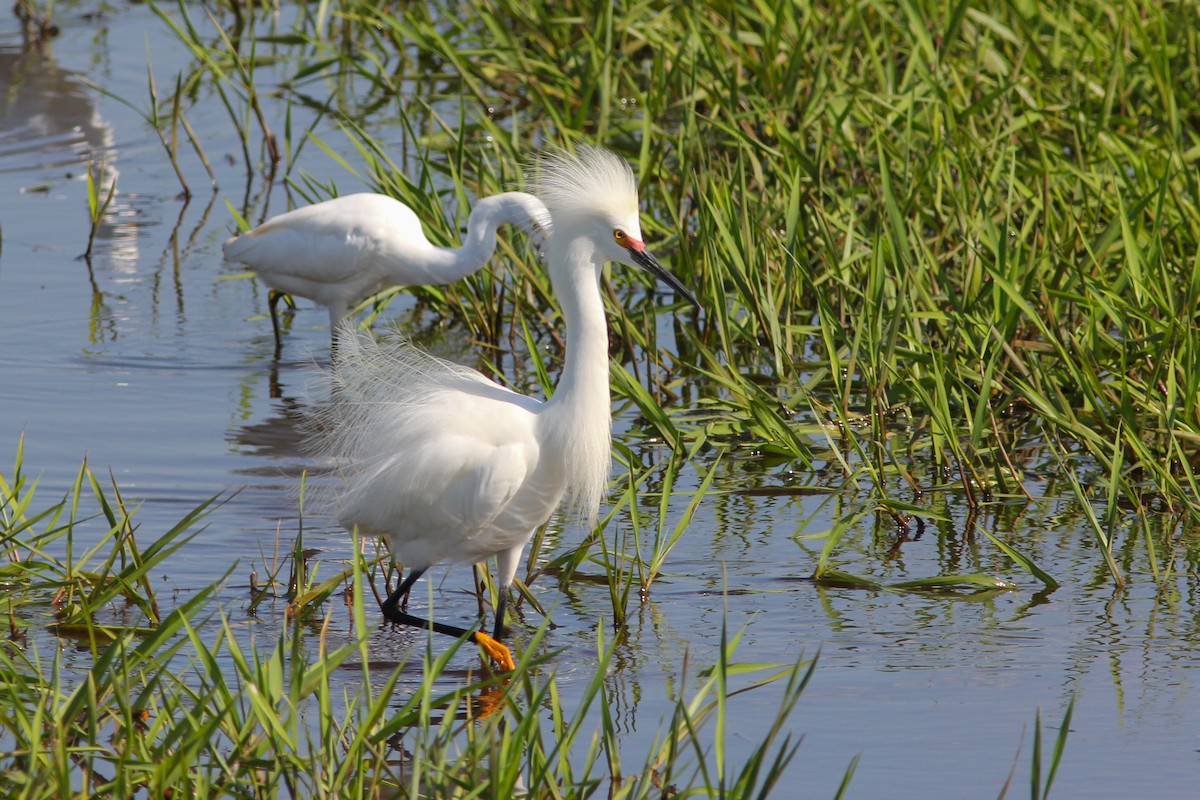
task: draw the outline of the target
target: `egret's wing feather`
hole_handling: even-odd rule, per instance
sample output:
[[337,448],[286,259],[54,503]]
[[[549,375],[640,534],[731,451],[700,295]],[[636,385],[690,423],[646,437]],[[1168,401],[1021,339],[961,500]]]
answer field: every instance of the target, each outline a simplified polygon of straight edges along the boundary
[[491,526],[536,467],[540,451],[534,429],[538,401],[511,392],[472,370],[435,358],[406,343],[383,348],[366,334],[344,327],[339,332],[339,351],[332,377],[331,401],[314,415],[307,447],[337,460],[344,482],[334,503],[340,524],[390,536],[394,552],[408,563],[433,563],[445,559],[476,560],[496,551],[494,538],[476,548],[471,539]]
[[475,440],[471,443],[476,451],[465,459],[457,480],[447,485],[442,502],[436,507],[443,512],[447,523],[465,530],[476,530],[488,526],[508,504],[536,465],[537,447],[518,444],[508,444],[497,446]]
[[425,238],[418,217],[406,205],[385,195],[363,193],[344,196],[291,211],[273,218],[253,230],[224,242],[223,253],[227,260],[246,264],[264,277],[277,276],[324,285],[343,283],[374,267],[383,251],[392,259],[403,256],[403,250],[410,249],[415,255],[431,247]]
[[451,443],[451,457],[462,459],[454,463],[436,456],[428,449],[414,457],[397,457],[369,473],[347,474],[347,487],[338,504],[338,520],[344,527],[384,533],[395,555],[404,563],[424,566],[445,560],[471,562],[485,559],[497,550],[493,521],[504,512],[536,465],[536,450],[531,453],[516,445],[497,447],[476,441]]

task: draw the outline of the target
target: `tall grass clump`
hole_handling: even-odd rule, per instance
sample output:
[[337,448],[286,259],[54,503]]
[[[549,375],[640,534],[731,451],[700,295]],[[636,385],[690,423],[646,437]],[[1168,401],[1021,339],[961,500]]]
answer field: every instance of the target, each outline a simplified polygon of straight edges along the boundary
[[[220,498],[213,497],[201,504],[150,544],[139,543],[132,515],[114,481],[108,492],[86,462],[81,465],[66,498],[40,509],[37,505],[39,479],[25,473],[23,439],[17,448],[14,466],[8,477],[0,473],[0,551],[3,555],[10,640],[21,641],[27,628],[40,619],[62,635],[82,637],[93,645],[106,641],[106,615],[118,601],[137,614],[132,630],[144,630],[159,624],[163,615],[150,574],[196,535],[194,528]],[[90,500],[96,510],[86,511],[82,505]],[[89,530],[88,538],[77,536],[80,528]]]
[[[265,635],[248,637],[217,602],[223,582],[200,589],[173,608],[160,607],[149,577],[193,535],[214,501],[207,501],[145,546],[138,545],[118,487],[104,492],[85,464],[66,500],[40,508],[19,447],[15,468],[0,480],[9,636],[0,648],[0,789],[9,798],[170,796],[275,797],[465,797],[562,796],[659,797],[667,785],[686,791],[742,797],[763,796],[778,782],[798,745],[784,727],[813,669],[812,662],[767,666],[735,661],[736,637],[723,641],[714,664],[685,680],[668,702],[672,712],[650,751],[628,759],[607,705],[608,673],[616,644],[597,627],[595,668],[575,704],[560,695],[541,643],[546,627],[535,632],[515,673],[501,678],[456,668],[461,642],[425,654],[420,663],[381,667],[371,656],[364,603],[368,565],[360,555],[347,564],[343,577],[352,597],[349,626],[336,624],[332,608],[314,617],[282,613]],[[759,688],[779,697],[776,716],[744,761],[726,756],[725,720],[728,698]],[[66,635],[86,645],[68,657],[57,643]],[[120,602],[138,607],[140,621],[114,612]]]
[[[271,141],[263,98],[275,91],[286,106],[283,153],[312,142],[336,152],[291,115],[299,102],[337,120],[358,149],[360,179],[415,206],[435,241],[451,243],[473,197],[519,186],[522,168],[544,143],[600,142],[625,155],[637,168],[650,243],[696,290],[706,311],[665,310],[643,278],[614,274],[607,284],[618,373],[613,394],[637,407],[643,431],[676,448],[701,441],[741,456],[770,458],[781,483],[827,462],[847,485],[868,489],[861,503],[898,518],[929,511],[928,498],[947,493],[971,515],[987,504],[1027,500],[1041,474],[1071,469],[1082,489],[1067,496],[1140,514],[1165,506],[1196,525],[1200,505],[1195,467],[1200,436],[1200,341],[1194,324],[1200,295],[1200,220],[1197,179],[1200,68],[1194,16],[1188,4],[1087,0],[1062,7],[1020,2],[997,6],[944,0],[898,3],[724,2],[679,8],[672,4],[495,3],[466,10],[436,2],[398,10],[366,0],[345,0],[284,15],[240,5],[200,26],[184,6],[159,11],[196,56],[196,73],[216,85],[243,135],[255,123]],[[483,274],[455,286],[413,290],[424,303],[475,332],[505,381],[534,381],[533,350],[552,373],[562,352],[546,277],[528,253],[511,251],[511,282]],[[290,172],[289,181],[306,196],[328,193],[332,181]],[[384,142],[366,124],[382,115],[392,122]],[[249,190],[239,213],[251,217]]]
[[[652,241],[699,292],[707,311],[695,320],[681,314],[662,341],[662,325],[644,325],[640,285],[613,285],[614,328],[630,338],[618,353],[649,386],[660,408],[677,373],[694,377],[689,388],[730,431],[727,446],[767,452],[803,470],[818,450],[874,489],[869,502],[905,512],[897,494],[955,493],[969,507],[1026,496],[1026,476],[1057,465],[1059,442],[1081,484],[1119,464],[1095,490],[1136,507],[1160,495],[1195,522],[1200,507],[1193,467],[1200,428],[1194,321],[1200,286],[1200,217],[1196,205],[1197,94],[1184,88],[1200,84],[1194,21],[1180,5],[1096,2],[1061,8],[1019,3],[987,9],[964,2],[895,4],[729,3],[666,11],[656,5],[500,5],[470,20],[434,6],[400,16],[357,10],[394,39],[396,57],[417,50],[479,111],[466,115],[442,153],[466,147],[507,165],[540,140],[600,140],[622,151],[638,166]],[[614,390],[646,407],[630,380]],[[507,135],[482,145],[498,122]]]

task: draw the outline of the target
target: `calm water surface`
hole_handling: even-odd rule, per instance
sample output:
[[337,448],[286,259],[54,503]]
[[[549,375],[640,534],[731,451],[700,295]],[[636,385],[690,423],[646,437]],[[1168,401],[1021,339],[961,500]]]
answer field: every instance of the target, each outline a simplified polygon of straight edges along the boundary
[[[28,470],[41,473],[45,504],[66,491],[83,457],[102,474],[111,469],[126,498],[143,502],[137,517],[146,538],[169,528],[192,506],[217,493],[241,490],[209,517],[207,529],[169,562],[158,579],[181,597],[235,569],[221,599],[235,621],[245,621],[247,575],[277,539],[295,530],[297,477],[310,463],[297,451],[293,419],[309,392],[308,362],[328,357],[325,312],[302,302],[280,363],[274,363],[264,289],[221,264],[219,243],[235,229],[225,200],[240,208],[248,190],[239,147],[221,105],[204,102],[188,114],[218,172],[220,189],[213,195],[198,161],[186,155],[183,162],[196,196],[186,203],[155,136],[134,112],[83,84],[81,75],[144,106],[147,48],[161,86],[188,65],[186,54],[145,6],[117,4],[96,20],[83,5],[56,4],[62,35],[37,52],[24,50],[15,19],[0,13],[0,430],[0,463],[9,463],[23,432]],[[669,710],[666,685],[677,680],[686,648],[694,665],[713,663],[723,620],[730,630],[745,629],[738,660],[783,661],[820,654],[818,671],[789,722],[804,737],[784,794],[831,797],[851,759],[861,757],[849,797],[995,797],[1013,768],[1015,796],[1027,787],[1033,722],[1039,708],[1051,738],[1072,695],[1077,707],[1055,793],[1064,797],[1191,797],[1200,774],[1198,583],[1186,572],[1159,593],[1130,545],[1130,588],[1115,592],[1071,503],[1049,497],[1020,508],[997,508],[975,523],[1014,540],[1064,584],[1049,597],[967,525],[965,507],[953,496],[936,501],[950,522],[930,524],[922,537],[897,545],[895,531],[870,517],[839,545],[848,570],[887,581],[980,570],[1019,583],[1019,591],[963,598],[816,587],[808,581],[821,546],[801,537],[827,530],[844,507],[820,497],[760,497],[728,493],[709,497],[671,558],[648,603],[632,611],[629,640],[619,648],[610,684],[628,758],[638,763]],[[595,627],[608,611],[607,589],[583,583],[568,594],[544,580],[533,587],[553,618],[550,646],[565,649],[554,665],[565,698],[583,689],[595,663]],[[90,266],[83,260],[88,224],[84,176],[88,158],[102,159],[119,187]],[[774,713],[779,694],[768,690],[739,697],[728,745],[738,755],[759,741],[757,726]],[[462,594],[470,570],[431,570],[440,615],[469,617],[475,602]],[[350,553],[349,537],[322,520],[309,520],[307,542],[333,564]],[[345,192],[366,188],[312,146],[298,166]],[[371,646],[381,661],[404,659],[425,641],[416,634],[380,628]],[[754,465],[728,459],[717,483],[740,487]],[[438,346],[470,359],[466,336],[450,330]],[[401,296],[384,316],[410,325],[413,303]],[[575,545],[585,532],[568,525],[557,533],[557,553]],[[274,631],[281,610],[267,607],[256,624]],[[289,206],[285,188],[270,192],[272,214]],[[345,141],[334,129],[317,126],[327,142]],[[389,143],[386,114],[373,133]]]

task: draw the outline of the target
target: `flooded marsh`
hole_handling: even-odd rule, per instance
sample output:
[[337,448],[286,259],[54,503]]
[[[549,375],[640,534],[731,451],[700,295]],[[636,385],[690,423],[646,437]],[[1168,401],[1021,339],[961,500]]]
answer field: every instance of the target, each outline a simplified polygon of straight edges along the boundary
[[[1200,608],[1195,485],[1200,216],[1196,202],[1197,36],[1174,12],[1085,3],[1069,12],[929,3],[924,27],[900,6],[796,3],[670,13],[638,6],[299,4],[274,7],[54,3],[55,36],[39,39],[14,15],[0,15],[0,427],[10,637],[0,671],[10,697],[0,739],[7,791],[34,798],[49,756],[32,754],[31,732],[58,730],[31,711],[41,701],[68,726],[89,702],[112,752],[55,777],[84,795],[141,757],[125,796],[157,796],[173,785],[211,796],[461,795],[549,794],[671,796],[671,790],[814,797],[844,797],[1012,795],[1046,782],[1063,719],[1070,722],[1051,783],[1059,795],[1188,797],[1200,771]],[[511,624],[518,677],[490,679],[472,645],[384,624],[369,583],[395,579],[377,543],[340,529],[318,503],[335,475],[299,446],[304,420],[323,399],[313,368],[331,357],[326,311],[300,299],[276,359],[265,286],[221,258],[221,243],[246,225],[335,194],[383,190],[415,208],[431,241],[455,246],[476,197],[524,187],[523,171],[541,146],[572,142],[612,146],[638,173],[646,244],[701,299],[699,312],[620,267],[605,275],[614,412],[612,477],[595,531],[555,516],[525,551]],[[536,397],[552,391],[562,364],[561,315],[529,239],[505,228],[488,269],[457,284],[393,292],[356,313],[381,338],[400,336]],[[415,605],[451,622],[491,616],[491,581],[474,593],[471,568],[438,566],[416,588]],[[209,722],[212,753],[194,754],[171,731]],[[151,545],[199,507],[204,514],[164,540],[161,560]],[[117,648],[104,637],[124,625],[141,629]],[[92,679],[99,704],[71,695]],[[91,258],[89,196],[99,201]],[[31,675],[62,675],[54,694]],[[261,758],[260,786],[243,782]]]

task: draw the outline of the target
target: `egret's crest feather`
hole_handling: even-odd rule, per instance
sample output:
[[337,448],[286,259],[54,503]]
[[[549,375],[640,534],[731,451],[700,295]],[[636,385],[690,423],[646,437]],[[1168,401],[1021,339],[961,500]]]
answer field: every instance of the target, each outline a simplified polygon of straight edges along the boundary
[[580,145],[573,153],[562,150],[556,150],[542,156],[535,164],[535,173],[530,181],[533,191],[554,213],[566,216],[607,215],[619,217],[636,216],[638,211],[637,189],[634,174],[625,160],[605,149],[588,145]]

